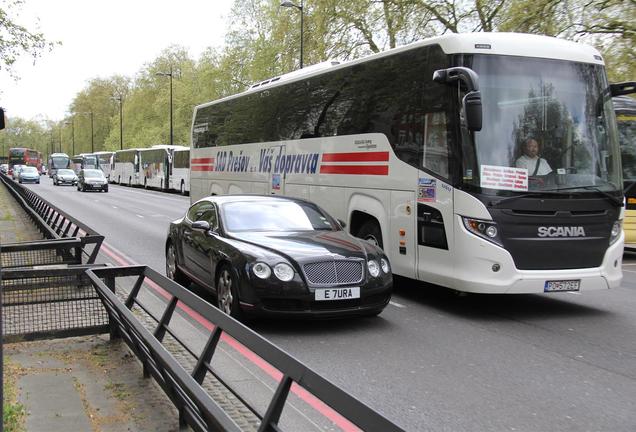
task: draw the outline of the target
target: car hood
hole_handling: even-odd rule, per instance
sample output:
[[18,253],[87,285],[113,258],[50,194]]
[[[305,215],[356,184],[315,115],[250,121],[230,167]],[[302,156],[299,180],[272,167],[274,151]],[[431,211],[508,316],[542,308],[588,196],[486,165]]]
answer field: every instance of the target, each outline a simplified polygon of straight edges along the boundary
[[365,241],[354,237],[343,231],[312,231],[308,232],[277,233],[263,232],[248,232],[230,233],[231,237],[261,248],[267,249],[273,252],[282,254],[299,262],[306,262],[331,256],[335,258],[367,258],[368,252],[374,247]]

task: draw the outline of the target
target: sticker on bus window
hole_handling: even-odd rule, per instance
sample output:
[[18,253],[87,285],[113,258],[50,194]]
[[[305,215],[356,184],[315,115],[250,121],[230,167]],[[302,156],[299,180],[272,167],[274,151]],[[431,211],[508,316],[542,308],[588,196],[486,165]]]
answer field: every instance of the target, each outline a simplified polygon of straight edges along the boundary
[[418,178],[418,195],[417,202],[436,202],[436,179],[422,178]]
[[273,174],[272,177],[272,190],[280,190],[281,188],[281,175],[279,174]]
[[480,186],[486,188],[517,191],[528,191],[528,172],[526,168],[521,168],[501,166],[481,165],[481,171]]

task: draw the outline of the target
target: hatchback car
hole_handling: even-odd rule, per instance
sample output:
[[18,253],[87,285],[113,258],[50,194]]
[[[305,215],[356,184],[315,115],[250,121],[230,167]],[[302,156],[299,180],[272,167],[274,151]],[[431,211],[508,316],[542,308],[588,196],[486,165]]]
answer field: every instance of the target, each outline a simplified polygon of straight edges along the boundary
[[216,294],[218,308],[237,319],[250,315],[337,317],[352,315],[378,315],[390,301],[392,286],[392,275],[387,257],[380,248],[364,240],[352,236],[342,229],[341,224],[313,203],[304,200],[269,196],[237,195],[233,196],[213,196],[202,199],[191,206],[184,217],[170,224],[166,246],[166,273],[168,277],[186,286],[193,281]]
[[66,184],[74,186],[78,184],[78,178],[74,171],[70,169],[58,169],[53,176],[53,184],[57,186]]
[[96,190],[101,191],[108,192],[108,183],[102,171],[98,169],[81,169],[78,176],[77,189],[83,192],[90,190]]
[[33,183],[40,184],[40,174],[36,167],[28,166],[23,166],[19,173],[18,178],[19,183]]
[[12,176],[13,180],[18,181],[19,179],[19,175],[21,170],[24,166],[25,165],[21,165],[17,164],[19,165],[14,165],[10,170],[10,175]]

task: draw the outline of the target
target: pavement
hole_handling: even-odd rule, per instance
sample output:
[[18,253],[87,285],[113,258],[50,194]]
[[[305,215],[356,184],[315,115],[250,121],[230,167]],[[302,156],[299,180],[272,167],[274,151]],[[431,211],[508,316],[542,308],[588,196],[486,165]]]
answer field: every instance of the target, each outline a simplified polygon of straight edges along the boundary
[[[110,341],[108,335],[91,336],[7,344],[3,344],[3,379],[5,383],[5,397],[15,399],[5,401],[23,407],[22,429],[30,432],[71,431],[83,432],[136,431],[179,431],[177,411],[164,393],[153,380],[143,378],[141,366],[122,340]],[[0,182],[0,245],[17,242],[41,240],[42,236],[21,207]]]

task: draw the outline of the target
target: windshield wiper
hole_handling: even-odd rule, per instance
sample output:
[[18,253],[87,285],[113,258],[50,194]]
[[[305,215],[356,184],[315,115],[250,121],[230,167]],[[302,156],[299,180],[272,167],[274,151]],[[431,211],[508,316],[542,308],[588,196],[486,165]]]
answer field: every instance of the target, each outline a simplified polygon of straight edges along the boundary
[[536,196],[543,196],[543,192],[530,192],[518,195],[503,198],[496,201],[490,201],[489,204],[490,207],[497,206],[506,202],[507,202],[522,198]]
[[545,189],[543,190],[531,192],[509,197],[503,198],[497,201],[491,201],[488,206],[497,206],[506,202],[521,198],[533,196],[541,196],[545,193],[547,193],[558,196],[560,191],[565,191],[579,189],[592,190],[601,194],[613,204],[620,207],[623,203],[623,201],[619,199],[595,185],[585,185],[583,186],[576,186],[564,188]]

